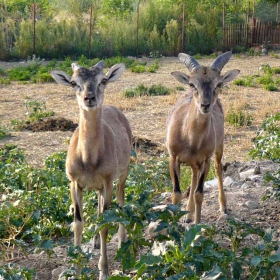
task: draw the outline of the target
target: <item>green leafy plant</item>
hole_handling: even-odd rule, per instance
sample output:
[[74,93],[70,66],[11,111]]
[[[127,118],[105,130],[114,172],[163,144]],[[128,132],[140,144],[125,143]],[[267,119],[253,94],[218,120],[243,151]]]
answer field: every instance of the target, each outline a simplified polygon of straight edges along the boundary
[[26,114],[28,117],[28,121],[32,122],[37,121],[50,116],[54,116],[54,112],[52,111],[46,111],[46,107],[45,102],[41,102],[37,100],[31,100],[33,101],[25,100],[25,105],[27,110]]
[[233,109],[233,107],[231,107],[226,117],[227,122],[235,126],[250,126],[252,123],[253,118],[251,114],[245,109],[247,108],[241,108]]
[[252,87],[256,86],[256,84],[255,80],[256,76],[250,75],[246,76],[242,78],[239,78],[233,81],[233,84],[240,86],[243,86]]
[[170,93],[170,89],[162,85],[152,85],[150,88],[145,86],[144,84],[141,84],[136,87],[137,88],[131,89],[127,89],[124,93],[124,97],[131,98],[131,97],[144,96],[150,96],[169,95]]
[[0,139],[5,138],[3,137],[11,136],[11,135],[8,128],[1,125],[1,122],[0,125]]
[[[276,113],[275,115],[269,117],[263,122],[261,130],[257,134],[257,135],[254,139],[254,147],[249,153],[253,158],[257,158],[268,159],[280,164],[280,113]],[[264,198],[271,197],[276,197],[280,200],[280,168],[274,172],[270,173],[266,173],[265,178],[266,182],[271,182],[273,187],[273,188]]]
[[140,65],[142,64],[138,65],[140,64],[134,64],[136,65],[132,65],[130,68],[130,70],[134,73],[142,73],[146,72],[146,68],[145,65]]
[[35,277],[35,269],[21,268],[20,267],[10,263],[9,263],[0,267],[0,277],[2,277],[4,279],[23,279],[30,280],[34,278],[32,277]]
[[152,73],[156,73],[159,68],[158,59],[155,59],[154,63],[148,66],[147,71],[148,72]]

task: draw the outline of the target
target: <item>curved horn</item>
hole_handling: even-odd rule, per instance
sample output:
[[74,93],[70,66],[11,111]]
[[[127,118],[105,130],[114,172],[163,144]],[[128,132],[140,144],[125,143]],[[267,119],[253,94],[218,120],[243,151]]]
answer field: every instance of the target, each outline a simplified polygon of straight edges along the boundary
[[210,68],[218,70],[220,73],[222,69],[229,60],[231,58],[232,54],[232,53],[233,52],[229,51],[225,53],[224,53],[217,57],[215,61],[211,64]]
[[198,68],[202,67],[201,66],[194,58],[189,55],[184,53],[180,53],[178,56],[179,60],[184,63],[191,73],[194,69]]

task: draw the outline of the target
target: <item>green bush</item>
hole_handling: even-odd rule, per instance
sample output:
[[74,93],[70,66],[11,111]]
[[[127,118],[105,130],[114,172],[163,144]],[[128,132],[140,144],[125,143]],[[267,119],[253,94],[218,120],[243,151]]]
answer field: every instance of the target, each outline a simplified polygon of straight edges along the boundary
[[256,85],[255,80],[256,76],[248,75],[250,76],[246,76],[242,78],[239,78],[233,81],[233,84],[240,86],[254,87]]
[[[257,134],[257,135],[254,139],[254,146],[252,150],[248,153],[254,158],[268,159],[280,164],[280,113],[276,113],[276,114],[268,118],[263,122],[261,130]],[[270,197],[277,197],[280,201],[280,166],[278,166],[278,170],[274,172],[267,172],[265,176],[265,181],[272,183],[273,189],[266,194],[265,198]]]
[[10,136],[11,135],[7,127],[3,127],[0,122],[0,140],[5,137],[8,136]]
[[252,123],[253,118],[251,114],[245,109],[243,108],[239,108],[236,110],[235,110],[231,107],[229,112],[226,117],[227,122],[235,126],[250,126]]
[[131,97],[144,96],[150,96],[169,95],[170,93],[170,89],[162,85],[152,85],[150,88],[145,86],[144,84],[141,84],[136,87],[137,88],[131,89],[129,89],[125,90],[124,95],[124,97],[131,98]]
[[269,159],[277,162],[280,163],[280,113],[278,113],[274,115],[270,117],[269,117],[263,122],[261,130],[258,132],[257,137],[254,138],[254,148],[250,153],[251,156],[255,157],[259,157],[265,159]]
[[146,67],[143,65],[135,64],[137,65],[132,65],[130,68],[130,70],[134,73],[142,73],[146,72]]
[[263,87],[262,88],[269,91],[277,91],[278,89],[274,83],[275,82],[273,82],[263,85]]

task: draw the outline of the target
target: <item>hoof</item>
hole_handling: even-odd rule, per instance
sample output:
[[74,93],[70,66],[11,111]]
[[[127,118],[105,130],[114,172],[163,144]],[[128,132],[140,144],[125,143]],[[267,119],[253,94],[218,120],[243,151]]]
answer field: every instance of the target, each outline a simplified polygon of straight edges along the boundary
[[227,214],[223,214],[219,217],[218,221],[222,222],[227,220],[229,217]]

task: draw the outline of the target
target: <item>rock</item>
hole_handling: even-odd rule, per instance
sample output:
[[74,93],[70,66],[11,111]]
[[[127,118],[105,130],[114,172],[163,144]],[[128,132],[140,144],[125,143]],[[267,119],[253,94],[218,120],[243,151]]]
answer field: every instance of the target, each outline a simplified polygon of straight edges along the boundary
[[223,222],[227,220],[229,216],[227,214],[223,214],[219,217],[218,221],[221,222]]
[[226,187],[230,187],[234,181],[234,179],[232,177],[228,176],[224,179],[223,184],[223,186]]
[[241,188],[243,191],[247,191],[249,187],[250,186],[246,183],[243,183],[241,187]]
[[255,169],[253,168],[254,169],[250,169],[242,172],[241,171],[239,175],[241,180],[246,180],[249,176],[254,175]]
[[257,209],[259,205],[258,206],[258,202],[252,200],[250,200],[246,202],[245,201],[245,205],[249,208],[247,209],[254,210],[252,209]]
[[205,182],[205,186],[208,187],[218,187],[218,179],[216,178],[212,179],[214,180],[207,181]]
[[248,179],[252,181],[260,181],[262,178],[262,176],[258,175],[253,175],[255,174],[251,175],[247,178],[248,181]]
[[59,275],[65,270],[68,268],[65,266],[61,266],[53,270],[52,271],[52,279],[59,279]]
[[151,239],[155,238],[158,234],[167,235],[167,233],[166,229],[163,229],[159,231],[155,232],[160,222],[160,220],[159,220],[155,222],[151,222],[148,226],[148,233]]

